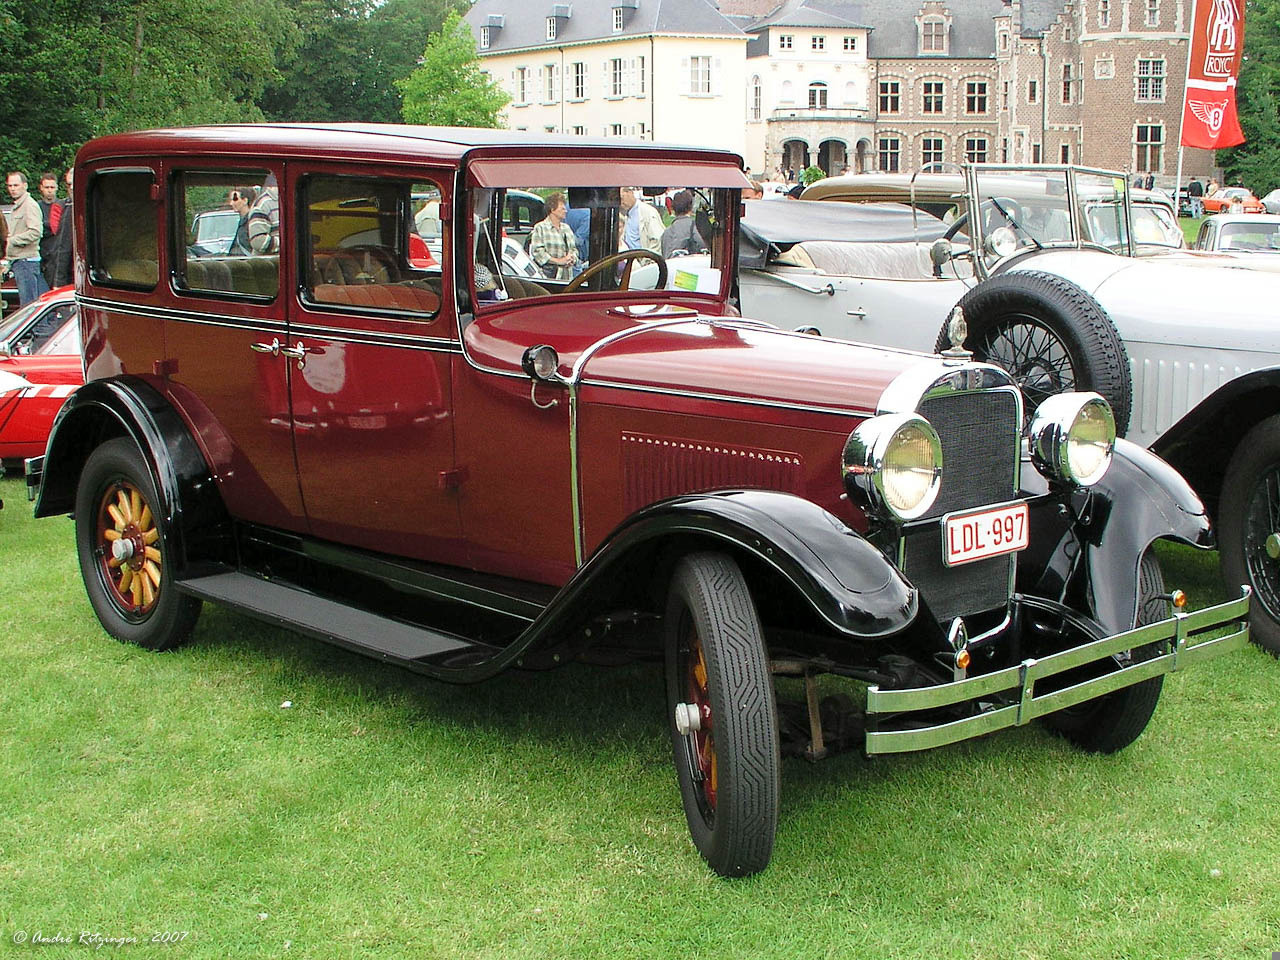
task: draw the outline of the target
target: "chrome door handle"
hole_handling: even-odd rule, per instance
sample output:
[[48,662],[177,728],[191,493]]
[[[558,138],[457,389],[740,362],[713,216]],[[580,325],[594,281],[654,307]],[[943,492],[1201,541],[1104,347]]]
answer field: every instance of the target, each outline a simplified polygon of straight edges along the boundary
[[298,360],[297,368],[301,370],[305,367],[306,361],[306,354],[316,351],[312,348],[305,347],[302,341],[298,341],[294,347],[290,347],[284,346],[279,348],[279,354],[285,357]]
[[254,343],[250,344],[250,349],[259,353],[270,354],[273,356],[278,356],[282,349],[278,339],[274,337],[272,343],[268,344],[264,343]]
[[865,309],[859,307],[857,309],[846,311],[847,315],[851,317],[856,317],[860,319],[865,319],[866,315]]

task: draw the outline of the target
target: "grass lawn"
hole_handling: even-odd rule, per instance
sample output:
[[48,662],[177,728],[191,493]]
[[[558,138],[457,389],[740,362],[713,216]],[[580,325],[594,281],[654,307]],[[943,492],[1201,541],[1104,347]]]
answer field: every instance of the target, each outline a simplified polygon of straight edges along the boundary
[[[1082,754],[1034,725],[926,754],[864,762],[859,756],[784,764],[783,806],[773,865],[757,878],[728,882],[710,875],[687,838],[663,723],[658,669],[573,667],[549,674],[510,674],[478,687],[448,687],[207,606],[191,645],[159,655],[116,643],[103,634],[83,597],[68,519],[32,520],[19,481],[0,481],[1,632],[0,941],[10,946],[20,935],[138,937],[117,955],[135,957],[748,958],[1261,958],[1280,948],[1279,662],[1254,648],[1170,677],[1152,725],[1136,744],[1112,758]],[[1164,550],[1167,579],[1204,603],[1221,596],[1213,555]],[[189,931],[176,946],[147,942],[164,931]],[[45,947],[40,956],[84,956],[77,947]]]
[[1179,223],[1188,246],[1193,244],[1198,235],[1200,225],[1204,218],[1183,217],[1179,217]]

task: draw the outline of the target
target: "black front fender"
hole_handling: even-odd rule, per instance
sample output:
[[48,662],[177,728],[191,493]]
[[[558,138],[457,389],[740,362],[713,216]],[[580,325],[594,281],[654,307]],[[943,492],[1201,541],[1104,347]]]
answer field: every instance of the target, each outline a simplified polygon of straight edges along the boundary
[[[1056,527],[1057,548],[1044,558],[1042,570],[1036,571],[1037,587],[1033,592],[1056,599],[1068,591],[1069,581],[1083,576],[1095,619],[1111,634],[1130,629],[1134,625],[1138,599],[1138,568],[1143,555],[1157,539],[1171,539],[1205,549],[1215,546],[1212,530],[1202,501],[1181,475],[1152,452],[1120,438],[1110,467],[1100,483],[1060,499],[1042,500],[1033,512],[1044,536],[1051,535],[1047,527]],[[1024,493],[1048,493],[1047,487],[1037,475],[1029,482],[1024,481]],[[1057,510],[1057,503],[1065,503],[1067,510]],[[1030,468],[1024,465],[1024,479]]]

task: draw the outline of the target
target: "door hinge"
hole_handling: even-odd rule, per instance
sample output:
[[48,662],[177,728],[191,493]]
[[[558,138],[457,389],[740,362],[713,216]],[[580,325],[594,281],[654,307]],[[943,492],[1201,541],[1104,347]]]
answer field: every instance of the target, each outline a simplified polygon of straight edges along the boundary
[[469,479],[469,469],[463,465],[452,469],[441,471],[438,475],[438,485],[440,489],[447,490],[458,489],[465,482]]
[[153,361],[153,375],[160,377],[172,377],[178,373],[178,362],[176,358],[168,358],[166,359]]

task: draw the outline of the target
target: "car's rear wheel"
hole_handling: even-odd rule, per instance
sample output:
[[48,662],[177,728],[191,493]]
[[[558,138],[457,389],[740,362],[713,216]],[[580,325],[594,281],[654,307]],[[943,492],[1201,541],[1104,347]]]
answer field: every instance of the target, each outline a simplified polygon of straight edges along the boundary
[[131,440],[121,438],[105,442],[91,454],[83,470],[77,492],[75,513],[77,550],[82,576],[90,602],[104,629],[118,639],[156,650],[168,649],[188,638],[201,608],[199,601],[179,593],[171,579],[169,545],[164,519],[166,515],[141,452]]
[[1263,421],[1246,434],[1230,460],[1224,479],[1217,517],[1221,568],[1228,591],[1235,596],[1240,585],[1247,584],[1253,589],[1250,610],[1250,633],[1252,641],[1280,656],[1280,415]]
[[[1155,710],[1162,688],[1163,676],[1157,676],[1079,705],[1050,714],[1044,718],[1044,725],[1089,752],[1109,754],[1128,746],[1145,730]],[[1142,558],[1139,569],[1138,602],[1135,627],[1155,622],[1169,616],[1163,577],[1158,558],[1149,550]],[[1159,647],[1149,646],[1130,651],[1116,658],[1119,666],[1126,666],[1160,655]]]
[[676,770],[691,837],[714,872],[727,877],[745,876],[762,870],[770,860],[775,837],[780,793],[780,752],[775,698],[759,616],[739,567],[732,558],[713,552],[683,557],[674,571],[665,617],[667,703]]
[[[1124,347],[1110,318],[1093,297],[1073,283],[1055,275],[1037,271],[1015,271],[997,275],[973,287],[959,302],[969,329],[966,344],[977,360],[993,363],[1008,371],[1023,391],[1029,415],[1046,397],[1068,391],[1094,391],[1111,403],[1119,436],[1125,433],[1129,421],[1132,393],[1131,375]],[[939,352],[950,345],[948,324],[943,326],[936,345]]]

